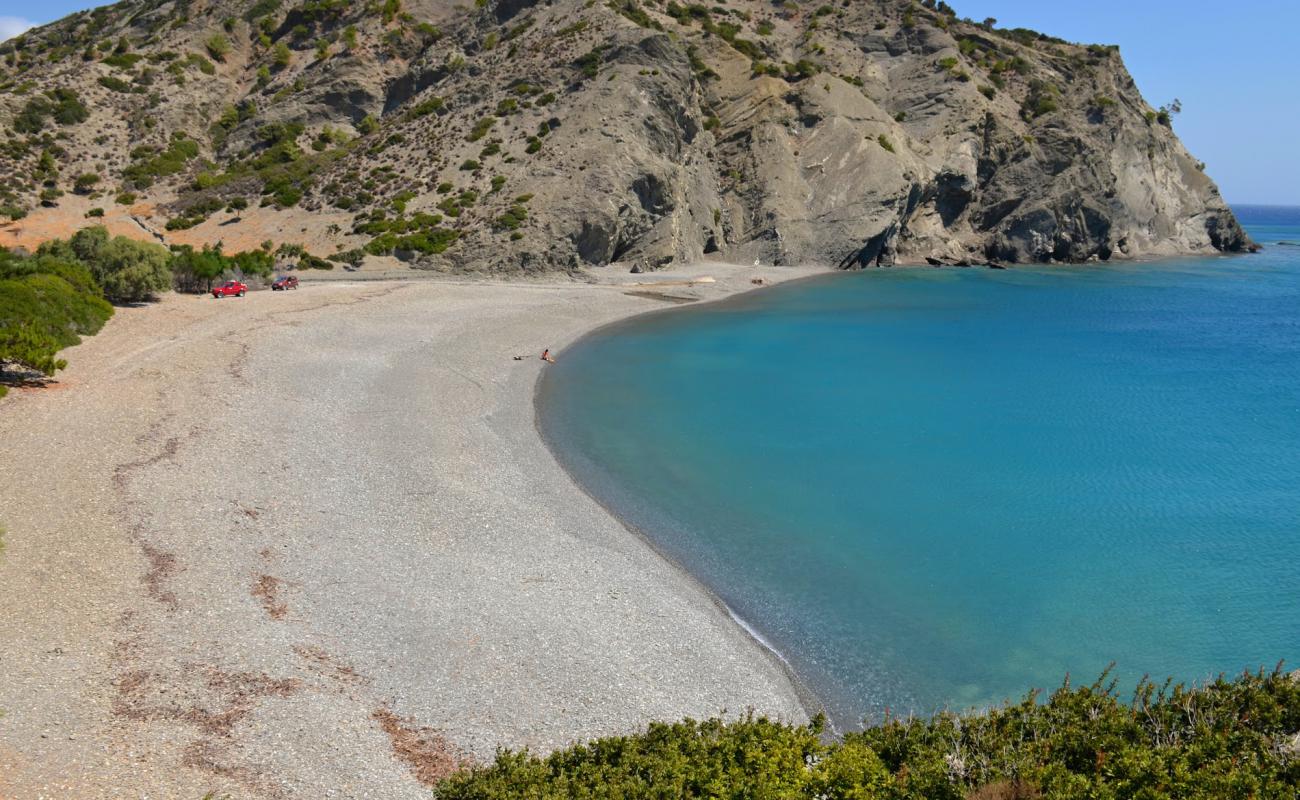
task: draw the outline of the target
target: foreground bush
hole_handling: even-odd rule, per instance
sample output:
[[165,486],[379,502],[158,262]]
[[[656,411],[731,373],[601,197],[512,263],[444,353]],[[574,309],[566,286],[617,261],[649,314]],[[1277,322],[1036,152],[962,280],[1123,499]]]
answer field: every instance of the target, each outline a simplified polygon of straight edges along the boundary
[[506,798],[852,798],[856,800],[1011,800],[1017,798],[1218,799],[1295,800],[1300,783],[1300,681],[1279,671],[1214,682],[1194,690],[1142,683],[1126,704],[1104,680],[1080,689],[1066,684],[1043,703],[1032,693],[1019,703],[974,715],[939,714],[929,719],[891,720],[827,744],[819,721],[800,728],[751,717],[727,724],[717,720],[652,725],[643,733],[577,745],[542,758],[526,753],[500,752],[492,764],[463,772],[441,783],[435,793],[440,800],[488,800]]
[[158,293],[170,288],[172,280],[170,251],[160,245],[137,241],[120,236],[109,238],[107,230],[100,225],[79,230],[69,241],[57,240],[45,243],[38,249],[38,254],[81,264],[88,268],[107,299],[117,302],[138,302],[152,298]]
[[[49,375],[66,366],[66,361],[56,358],[59,351],[78,342],[80,337],[96,333],[113,313],[112,307],[104,300],[99,286],[89,270],[81,263],[47,254],[23,258],[0,247],[0,371],[10,365],[24,370]],[[0,385],[0,397],[6,389]]]

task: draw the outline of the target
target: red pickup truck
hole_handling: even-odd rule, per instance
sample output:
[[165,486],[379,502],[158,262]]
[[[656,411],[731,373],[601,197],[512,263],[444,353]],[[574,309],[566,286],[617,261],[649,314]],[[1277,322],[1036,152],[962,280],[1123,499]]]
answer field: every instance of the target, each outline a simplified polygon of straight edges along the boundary
[[213,297],[219,299],[223,297],[234,295],[234,296],[243,297],[247,291],[247,286],[241,282],[231,280],[223,283],[213,288],[212,293]]

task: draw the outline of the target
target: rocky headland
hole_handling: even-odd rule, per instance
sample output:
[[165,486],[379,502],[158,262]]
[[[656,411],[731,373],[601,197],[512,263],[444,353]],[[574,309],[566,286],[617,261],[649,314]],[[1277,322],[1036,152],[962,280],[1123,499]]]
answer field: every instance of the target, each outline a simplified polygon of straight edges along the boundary
[[481,0],[471,5],[439,0],[130,0],[65,18],[0,45],[0,121],[11,133],[0,155],[1,245],[32,245],[95,221],[116,233],[192,245],[223,243],[227,251],[290,243],[349,264],[388,255],[434,270],[500,272],[571,271],[618,262],[648,268],[709,258],[745,263],[861,266],[897,263],[1067,262],[1248,249],[1250,242],[1208,175],[1172,131],[1172,110],[1144,101],[1115,47],[1072,44],[1034,32],[961,19],[944,3],[881,0],[835,4],[735,0],[719,5],[633,0]]

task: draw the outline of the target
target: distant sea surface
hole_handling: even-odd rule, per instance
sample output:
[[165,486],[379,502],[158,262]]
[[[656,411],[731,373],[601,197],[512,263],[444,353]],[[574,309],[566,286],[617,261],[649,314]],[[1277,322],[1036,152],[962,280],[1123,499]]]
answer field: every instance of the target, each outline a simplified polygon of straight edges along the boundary
[[985,706],[1072,679],[1090,683],[1112,662],[1124,687],[1146,674],[1189,682],[1287,661],[1300,668],[1300,208],[1238,207],[1242,222],[1266,249],[1261,254],[1067,267],[867,270],[765,289],[726,302],[647,315],[603,330],[565,351],[541,385],[539,421],[560,458],[589,490],[703,582],[791,664],[842,728],[885,713]]

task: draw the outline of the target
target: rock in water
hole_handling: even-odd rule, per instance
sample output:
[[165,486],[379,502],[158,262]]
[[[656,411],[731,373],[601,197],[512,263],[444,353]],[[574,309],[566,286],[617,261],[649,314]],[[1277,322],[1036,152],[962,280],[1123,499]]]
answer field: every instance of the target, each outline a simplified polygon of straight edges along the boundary
[[[0,231],[0,244],[32,244],[63,215],[74,228],[92,203],[106,208],[105,222],[127,234],[166,229],[169,243],[224,242],[228,251],[253,248],[265,240],[303,244],[319,255],[360,248],[432,268],[487,271],[572,270],[619,261],[652,268],[705,255],[738,262],[838,264],[847,267],[911,263],[1058,262],[1247,249],[1251,244],[1210,178],[1177,140],[1168,113],[1145,103],[1114,47],[1074,45],[1040,34],[973,24],[942,10],[883,0],[831,5],[734,0],[724,7],[620,0],[488,0],[483,5],[411,0],[376,14],[363,3],[217,0],[178,11],[174,3],[128,0],[43,26],[1,45],[0,116],[17,134],[0,154],[0,171],[24,178],[0,186],[0,207],[55,222]],[[148,222],[124,224],[127,208]]]

